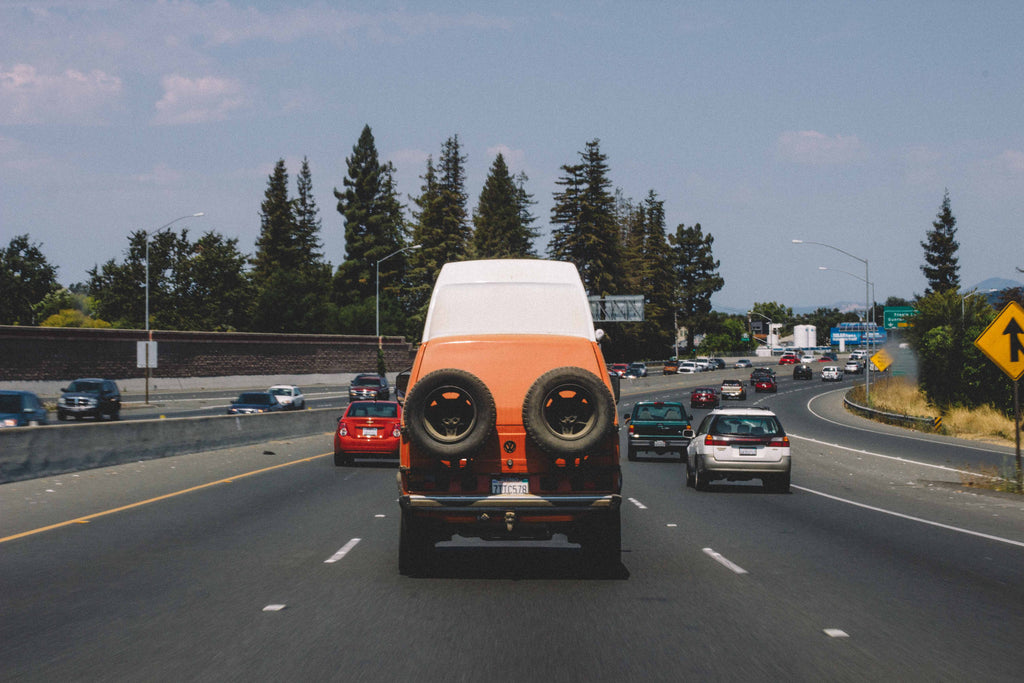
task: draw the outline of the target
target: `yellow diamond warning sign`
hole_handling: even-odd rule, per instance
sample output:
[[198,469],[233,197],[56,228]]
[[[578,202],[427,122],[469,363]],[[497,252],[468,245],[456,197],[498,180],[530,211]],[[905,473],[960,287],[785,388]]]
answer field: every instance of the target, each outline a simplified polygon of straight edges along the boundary
[[877,370],[882,371],[886,370],[893,362],[893,357],[884,349],[882,349],[871,356],[871,361]]
[[1007,304],[993,321],[973,343],[1012,379],[1017,380],[1024,374],[1024,308],[1014,300]]

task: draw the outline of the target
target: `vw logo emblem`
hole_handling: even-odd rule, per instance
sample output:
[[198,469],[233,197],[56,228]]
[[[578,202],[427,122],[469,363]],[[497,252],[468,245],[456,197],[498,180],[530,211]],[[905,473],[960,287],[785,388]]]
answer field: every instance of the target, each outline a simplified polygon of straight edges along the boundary
[[516,449],[516,445],[514,441],[510,440],[503,443],[503,450],[507,453],[512,454]]

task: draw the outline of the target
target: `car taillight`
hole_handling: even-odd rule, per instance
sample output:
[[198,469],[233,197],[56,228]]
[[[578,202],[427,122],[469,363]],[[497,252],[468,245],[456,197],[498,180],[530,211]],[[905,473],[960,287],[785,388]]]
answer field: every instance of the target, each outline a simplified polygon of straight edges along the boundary
[[347,436],[348,432],[347,426],[343,423],[339,425],[339,430],[338,432],[340,436]]
[[713,435],[710,434],[705,437],[705,442],[704,442],[706,446],[730,446],[730,441],[725,439],[717,438]]
[[398,438],[401,436],[401,429],[400,425],[396,424],[393,427],[392,433],[393,437]]
[[774,446],[789,447],[790,443],[788,437],[784,435],[780,437],[774,437],[769,441],[769,445]]
[[631,437],[634,433],[634,427],[631,423],[628,427],[628,433]]

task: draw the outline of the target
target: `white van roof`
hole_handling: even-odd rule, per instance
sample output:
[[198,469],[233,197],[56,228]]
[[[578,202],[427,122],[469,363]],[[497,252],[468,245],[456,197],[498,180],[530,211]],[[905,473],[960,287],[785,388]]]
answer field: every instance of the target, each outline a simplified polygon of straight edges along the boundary
[[577,269],[572,263],[535,259],[495,259],[447,263],[443,266],[434,287],[425,322],[422,341],[449,336],[505,334],[532,334],[578,336],[594,341],[595,335],[589,302]]

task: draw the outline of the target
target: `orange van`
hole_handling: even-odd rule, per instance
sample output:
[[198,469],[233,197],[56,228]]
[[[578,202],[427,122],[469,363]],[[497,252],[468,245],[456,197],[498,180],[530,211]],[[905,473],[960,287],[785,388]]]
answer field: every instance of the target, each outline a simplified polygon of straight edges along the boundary
[[442,268],[432,294],[420,347],[410,373],[398,382],[405,395],[398,479],[401,513],[399,568],[404,575],[428,570],[436,543],[457,535],[487,539],[549,539],[556,533],[564,534],[594,562],[619,563],[621,480],[615,400],[617,388],[607,372],[585,291],[575,266],[568,263],[539,260],[489,260],[448,263]]

